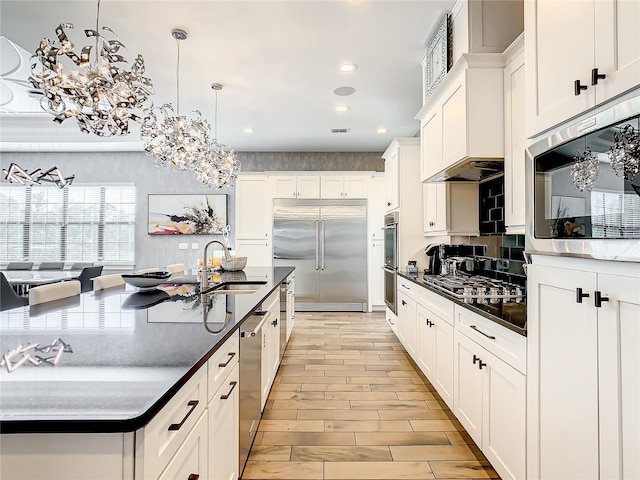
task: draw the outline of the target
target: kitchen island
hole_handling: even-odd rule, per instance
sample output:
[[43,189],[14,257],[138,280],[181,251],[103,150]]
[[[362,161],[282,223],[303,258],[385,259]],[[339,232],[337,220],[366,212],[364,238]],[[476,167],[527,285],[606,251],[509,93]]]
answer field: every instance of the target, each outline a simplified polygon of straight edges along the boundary
[[[218,362],[216,354],[225,345],[238,340],[240,327],[267,298],[279,293],[278,287],[294,269],[288,267],[248,268],[243,272],[228,272],[215,279],[221,282],[256,282],[257,290],[248,293],[244,291],[201,294],[197,277],[182,277],[149,292],[141,292],[130,286],[89,293],[46,304],[0,312],[0,348],[7,353],[0,375],[0,422],[2,457],[0,474],[1,478],[38,478],[38,472],[53,472],[47,478],[62,478],[54,466],[65,459],[75,463],[76,477],[65,470],[63,478],[158,478],[165,466],[140,467],[140,459],[150,453],[144,442],[144,431],[159,418],[183,391],[195,388],[203,391],[199,407],[183,406],[177,422],[186,424],[184,429],[172,424],[177,437],[189,434],[186,423],[197,421],[196,410],[205,408],[215,392],[207,391],[207,365],[212,359],[221,364],[226,359],[237,362],[229,352]],[[32,349],[18,355],[10,355],[11,351],[38,343],[40,351]],[[37,366],[28,359],[19,365],[21,358],[27,355],[41,363]],[[91,466],[90,474],[82,470],[82,465]],[[117,467],[99,468],[114,463]],[[22,474],[16,477],[17,466]]]

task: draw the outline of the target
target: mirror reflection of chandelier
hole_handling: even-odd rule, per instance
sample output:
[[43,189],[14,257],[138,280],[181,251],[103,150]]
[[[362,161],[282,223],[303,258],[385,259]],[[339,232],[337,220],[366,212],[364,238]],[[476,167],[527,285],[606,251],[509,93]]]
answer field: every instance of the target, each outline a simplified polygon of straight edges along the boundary
[[[120,48],[127,48],[115,36],[114,32],[108,27],[99,28],[100,0],[98,0],[95,30],[88,29],[84,31],[87,38],[96,40],[94,45],[85,45],[79,53],[74,52],[74,45],[67,36],[67,29],[74,29],[73,23],[62,23],[56,28],[57,42],[44,37],[32,58],[30,80],[34,87],[43,91],[41,105],[43,109],[53,115],[55,122],[62,123],[65,119],[74,117],[81,131],[104,137],[125,135],[129,133],[129,121],[142,122],[150,105],[146,106],[154,92],[151,80],[143,75],[145,70],[143,57],[138,55],[128,71],[120,65],[128,63],[120,53]],[[66,56],[72,63],[69,69],[62,63]],[[113,38],[105,38],[105,34]]]
[[171,33],[176,40],[177,50],[176,83],[176,110],[169,104],[165,104],[160,107],[153,108],[145,119],[141,127],[141,139],[143,140],[145,153],[155,158],[156,166],[170,168],[176,171],[193,170],[199,158],[206,154],[208,149],[210,126],[207,121],[202,119],[200,111],[194,111],[188,116],[180,115],[180,104],[179,95],[180,85],[179,81],[180,57],[180,42],[188,37],[184,30],[174,29]]
[[240,170],[240,163],[233,148],[218,141],[217,136],[217,128],[218,92],[223,88],[222,84],[214,83],[210,86],[215,91],[214,138],[210,145],[209,151],[199,159],[194,168],[194,175],[197,180],[209,187],[214,188],[218,188],[228,187],[234,185],[237,175]]

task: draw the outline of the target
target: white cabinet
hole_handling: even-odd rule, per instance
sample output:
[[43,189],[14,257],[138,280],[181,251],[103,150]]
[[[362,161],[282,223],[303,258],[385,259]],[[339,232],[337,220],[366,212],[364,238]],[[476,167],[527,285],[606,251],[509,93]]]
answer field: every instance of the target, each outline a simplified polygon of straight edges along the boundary
[[[525,14],[527,81],[527,132],[530,137],[561,123],[624,92],[640,85],[640,43],[637,38],[640,27],[640,5],[637,1],[591,0],[577,2],[570,0],[549,1],[541,0],[525,1]],[[605,76],[605,78],[593,78],[596,74]]]
[[[529,342],[528,365],[528,479],[561,478],[572,479],[593,478],[640,479],[640,463],[637,453],[640,449],[639,429],[640,415],[640,381],[638,376],[640,339],[640,273],[636,264],[563,258],[558,259],[536,256],[528,271],[528,334]],[[562,445],[562,455],[558,455],[557,446]]]
[[426,376],[449,407],[453,409],[453,361],[454,327],[418,302],[417,308],[418,338],[418,348],[416,362]]
[[[289,280],[289,288],[287,289],[286,306],[286,312],[287,316],[286,321],[286,341],[288,342],[295,324],[295,277],[292,275]],[[281,318],[281,322],[286,319]]]
[[[236,355],[235,360],[231,359],[233,367],[213,396],[208,405],[208,441],[209,447],[208,463],[209,477],[204,478],[227,480],[237,480],[239,466],[238,462],[239,454],[239,367]],[[173,477],[177,478],[188,478],[186,477]]]
[[458,235],[473,236],[479,235],[479,196],[477,183],[442,183],[427,183],[422,185],[423,191],[423,224],[424,236]]
[[263,307],[266,311],[266,318],[261,329],[262,344],[261,359],[261,409],[264,409],[269,393],[279,366],[280,356],[280,314],[279,291],[275,291],[263,303]]
[[269,239],[271,236],[272,198],[267,181],[267,176],[263,174],[240,174],[236,181],[236,216],[235,235],[236,239]]
[[300,199],[307,198],[320,198],[320,176],[316,175],[272,175],[270,178],[274,198],[296,198]]
[[504,93],[505,147],[504,170],[505,203],[504,216],[507,234],[525,234],[525,153],[526,143],[525,120],[525,80],[524,47],[524,34],[509,49],[505,54],[509,59],[504,71]]
[[205,412],[196,423],[179,449],[158,480],[173,480],[178,479],[197,480],[200,478],[209,478],[207,448],[208,450],[207,412]]
[[368,212],[369,252],[369,307],[370,311],[374,307],[384,307],[385,303],[384,294],[384,272],[382,268],[384,264],[384,241],[383,232],[385,208],[383,192],[385,187],[385,176],[379,174],[371,177],[369,185]]
[[351,199],[366,198],[368,194],[368,185],[369,177],[361,175],[348,175],[344,176],[338,175],[322,175],[320,190],[322,199]]
[[246,256],[248,265],[251,266],[272,266],[272,253],[271,238],[266,238],[264,239],[236,239],[236,256]]
[[476,55],[466,54],[451,70],[438,90],[422,108],[415,118],[421,121],[421,181],[441,181],[445,179],[443,170],[470,158],[476,158],[480,161],[502,159],[504,155],[503,114],[503,55],[493,54]]
[[525,450],[526,404],[526,379],[524,375],[476,343],[458,330],[455,330],[454,381],[454,413],[458,419],[503,479],[517,480],[526,478]]
[[385,204],[387,212],[395,210],[399,207],[399,166],[398,151],[391,152],[388,158],[385,158]]
[[397,297],[398,307],[397,305],[398,317],[398,327],[397,336],[411,357],[415,359],[417,355],[417,305],[415,300],[401,291],[398,291]]

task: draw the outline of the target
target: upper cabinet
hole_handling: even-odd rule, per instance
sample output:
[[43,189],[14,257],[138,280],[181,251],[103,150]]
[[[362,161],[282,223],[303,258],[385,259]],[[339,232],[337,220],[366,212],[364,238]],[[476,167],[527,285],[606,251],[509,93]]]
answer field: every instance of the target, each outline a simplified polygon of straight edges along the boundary
[[267,180],[267,176],[263,174],[241,173],[238,177],[236,183],[236,209],[235,214],[236,218],[235,231],[235,235],[236,239],[260,239],[264,240],[270,238],[272,207],[271,196]]
[[406,173],[419,171],[419,151],[420,139],[415,137],[403,137],[399,138],[395,138],[382,156],[385,161],[385,203],[387,212],[397,209],[401,206],[401,188],[408,188],[409,184],[416,182],[415,176]]
[[637,37],[640,26],[640,2],[635,1],[597,0],[580,1],[566,0],[547,1],[543,0],[527,0],[525,4],[525,28],[527,35],[525,54],[527,67],[527,135],[532,137],[640,85],[640,42]]
[[270,177],[272,184],[273,198],[320,198],[320,176],[316,175],[275,175]]
[[525,79],[524,48],[524,33],[505,53],[507,64],[504,71],[504,110],[505,132],[504,182],[505,190],[505,218],[506,234],[525,234],[525,150],[526,137],[525,128]]
[[368,186],[369,176],[359,175],[346,176],[336,175],[323,175],[320,180],[321,184],[320,189],[322,199],[349,199],[366,198],[368,194]]
[[385,159],[385,204],[387,212],[395,210],[399,207],[399,162],[398,157],[399,151],[396,149],[389,152],[388,156]]
[[504,157],[503,110],[503,72],[504,62],[502,54],[465,54],[451,70],[440,87],[418,113],[416,117],[421,123],[422,155],[421,170],[421,181],[441,181],[449,177],[443,171],[453,169],[471,159],[477,158],[479,162],[500,160]]

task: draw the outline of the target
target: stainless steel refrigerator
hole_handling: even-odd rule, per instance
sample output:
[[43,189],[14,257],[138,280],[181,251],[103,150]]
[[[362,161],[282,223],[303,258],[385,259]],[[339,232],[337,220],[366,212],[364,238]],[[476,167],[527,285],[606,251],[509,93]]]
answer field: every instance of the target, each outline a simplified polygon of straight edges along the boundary
[[275,199],[273,215],[274,222],[273,237],[274,266],[295,266],[296,311],[367,311],[367,229],[366,200],[301,200]]

